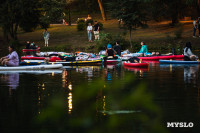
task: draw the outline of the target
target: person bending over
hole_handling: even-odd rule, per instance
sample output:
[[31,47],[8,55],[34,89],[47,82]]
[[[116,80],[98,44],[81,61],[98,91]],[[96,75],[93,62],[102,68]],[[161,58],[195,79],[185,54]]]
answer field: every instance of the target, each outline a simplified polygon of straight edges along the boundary
[[19,64],[19,58],[17,53],[14,49],[14,46],[10,45],[8,48],[10,54],[7,56],[1,58],[0,60],[0,64],[4,66],[4,65],[9,66],[18,66]]

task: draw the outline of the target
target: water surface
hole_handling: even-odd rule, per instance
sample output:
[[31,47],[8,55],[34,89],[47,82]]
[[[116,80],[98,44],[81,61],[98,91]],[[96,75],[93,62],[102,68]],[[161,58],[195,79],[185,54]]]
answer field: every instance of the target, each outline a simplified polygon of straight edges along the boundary
[[[9,132],[135,132],[139,133],[146,132],[145,129],[150,129],[149,132],[154,132],[154,126],[160,131],[159,126],[163,127],[163,131],[178,133],[176,132],[198,132],[200,128],[200,92],[199,65],[163,65],[156,63],[151,63],[149,68],[137,69],[139,68],[125,68],[120,65],[94,66],[87,66],[68,68],[64,70],[52,71],[36,71],[0,72],[0,133]],[[193,122],[194,128],[167,128],[167,122]],[[138,86],[145,88],[145,93],[141,91],[137,91]],[[127,80],[126,76],[134,76]],[[60,95],[65,96],[62,100]],[[157,127],[153,124],[157,124]]]

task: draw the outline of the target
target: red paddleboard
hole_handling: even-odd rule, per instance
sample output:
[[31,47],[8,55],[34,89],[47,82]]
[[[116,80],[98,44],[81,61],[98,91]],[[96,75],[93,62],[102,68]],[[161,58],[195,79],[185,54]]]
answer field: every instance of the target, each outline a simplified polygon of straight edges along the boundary
[[38,51],[40,49],[24,49],[21,51],[25,52],[29,52]]
[[46,58],[44,57],[30,57],[26,56],[25,58],[24,56],[20,58],[22,59],[20,60],[44,60]]
[[124,66],[129,67],[148,67],[150,65],[147,63],[130,63],[124,62]]

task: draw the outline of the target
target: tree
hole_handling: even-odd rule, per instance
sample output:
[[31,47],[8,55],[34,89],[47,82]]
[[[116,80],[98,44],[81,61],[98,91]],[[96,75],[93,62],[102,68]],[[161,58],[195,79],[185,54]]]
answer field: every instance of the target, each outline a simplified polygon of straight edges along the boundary
[[71,7],[72,3],[76,0],[66,0],[66,4],[68,11],[68,25],[71,26]]
[[101,13],[103,21],[106,21],[106,16],[102,2],[102,0],[98,0],[99,6]]
[[129,35],[130,45],[132,48],[131,39],[131,35],[133,28],[136,29],[134,28],[140,27],[145,25],[144,23],[147,19],[147,12],[145,10],[147,7],[147,3],[145,3],[149,1],[143,0],[113,0],[112,2],[108,3],[109,8],[111,9],[110,11],[113,17],[119,19],[121,19],[126,27],[127,27],[129,31]]
[[153,18],[156,20],[161,19],[159,18],[171,19],[172,25],[174,25],[178,23],[179,22],[179,18],[182,16],[179,16],[183,13],[187,6],[186,5],[186,1],[184,0],[153,0],[152,4],[153,6],[151,7],[152,17]]
[[198,16],[200,16],[200,0],[186,0],[186,3],[191,6],[195,8]]
[[55,23],[62,19],[64,7],[65,5],[65,0],[42,0],[41,3],[41,11],[42,17],[40,18],[41,24],[43,24],[44,27],[42,28],[47,28],[50,23]]
[[36,0],[3,0],[1,1],[0,10],[0,24],[3,30],[4,37],[4,41],[7,42],[11,39],[12,40],[17,40],[17,35],[18,27],[21,26],[21,28],[27,31],[30,31],[36,27],[39,21],[38,20],[38,19],[40,15],[38,9],[38,1]]

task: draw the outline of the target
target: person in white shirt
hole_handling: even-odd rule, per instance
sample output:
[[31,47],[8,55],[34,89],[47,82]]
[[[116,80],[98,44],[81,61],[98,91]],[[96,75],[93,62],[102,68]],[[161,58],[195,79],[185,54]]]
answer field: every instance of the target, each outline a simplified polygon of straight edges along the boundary
[[187,61],[194,61],[198,59],[198,56],[194,55],[191,50],[192,47],[190,42],[187,42],[185,47],[184,50],[184,60]]
[[88,23],[87,29],[88,33],[88,38],[89,42],[92,42],[92,32],[93,28],[91,24],[92,23]]
[[193,31],[194,29],[193,36],[195,39],[196,35],[197,24],[195,19],[193,22]]

